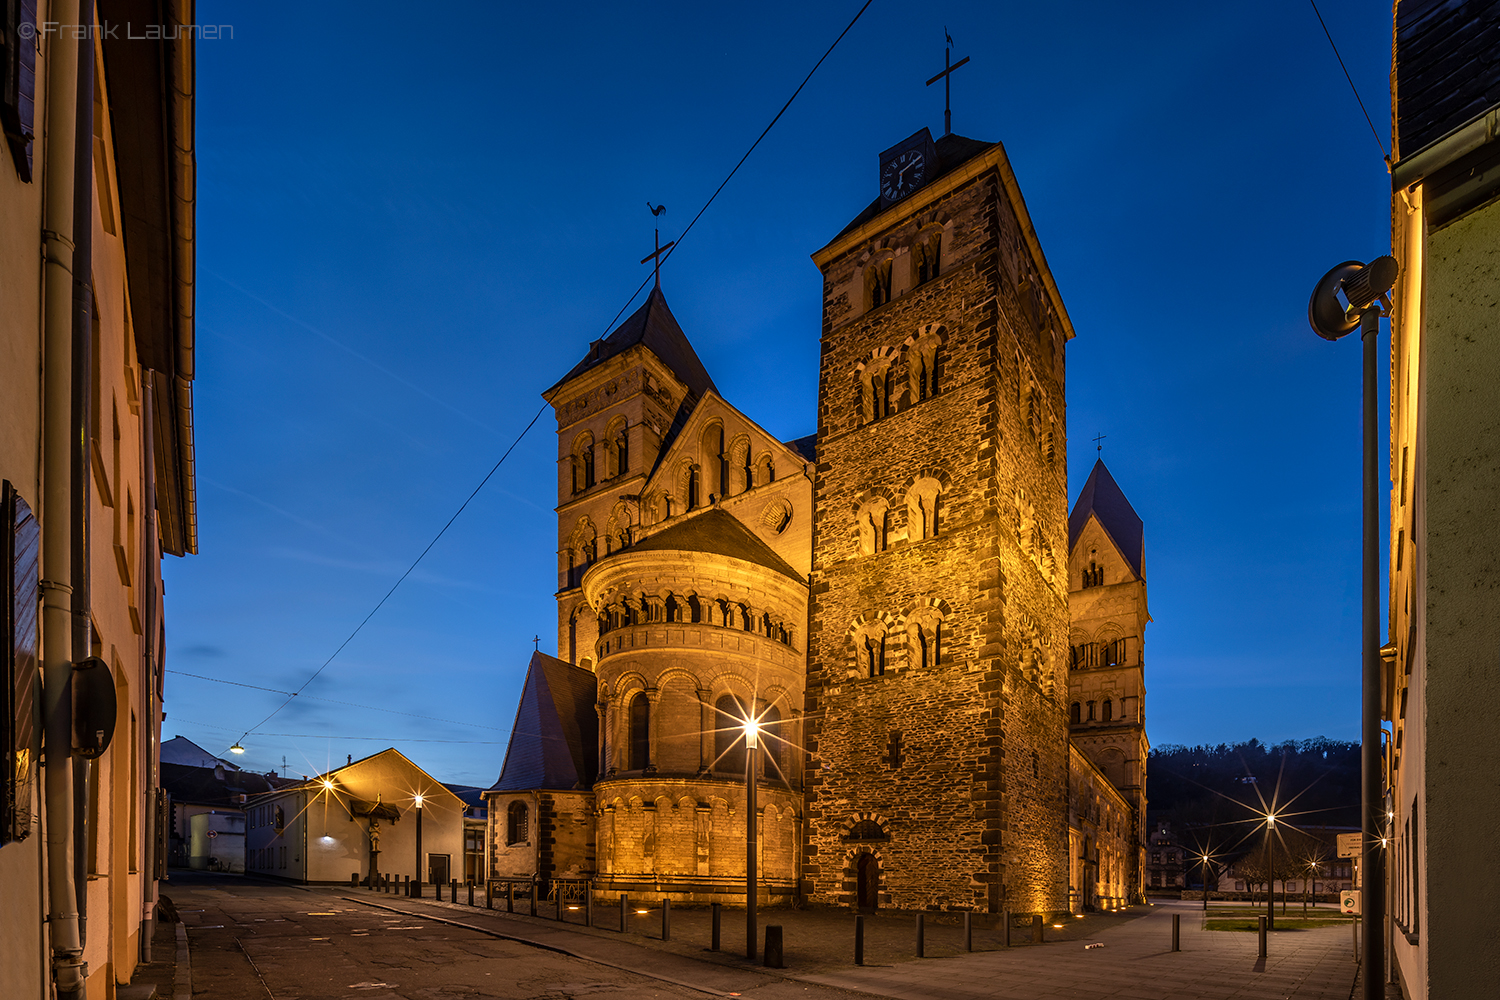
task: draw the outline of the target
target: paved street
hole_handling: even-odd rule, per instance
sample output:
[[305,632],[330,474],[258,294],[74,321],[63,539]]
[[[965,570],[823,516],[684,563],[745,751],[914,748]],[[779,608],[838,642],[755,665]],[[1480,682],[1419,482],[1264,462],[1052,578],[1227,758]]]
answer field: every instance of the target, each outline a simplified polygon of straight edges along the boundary
[[[223,1000],[435,1000],[447,998],[558,998],[606,995],[612,998],[702,997],[702,991],[469,930],[346,901],[333,894],[235,877],[174,871],[165,889],[188,928],[194,996]],[[747,971],[732,973],[732,980],[712,977],[716,992],[773,1000],[796,997],[818,1000],[849,1000],[850,994],[838,989],[797,984]],[[628,948],[650,967],[651,953]],[[721,976],[731,971],[704,967]]]
[[[169,889],[189,930],[195,995],[227,1000],[275,1000],[571,997],[601,993],[625,997],[743,996],[764,999],[846,1000],[861,993],[899,998],[1145,1000],[1349,1000],[1355,972],[1347,926],[1278,932],[1271,937],[1268,960],[1258,959],[1256,934],[1201,931],[1197,904],[1172,902],[1047,929],[1047,944],[1004,948],[993,925],[975,928],[975,954],[963,953],[959,924],[929,922],[926,959],[914,959],[911,915],[884,914],[867,919],[866,966],[854,967],[849,957],[851,916],[829,911],[766,911],[763,922],[785,926],[787,969],[761,970],[743,959],[743,912],[724,911],[723,952],[709,953],[707,911],[674,911],[671,941],[659,941],[660,911],[631,915],[631,934],[618,933],[618,908],[599,907],[594,928],[581,927],[582,913],[566,914],[571,922],[467,906],[340,888],[305,889],[237,878],[174,872]],[[1170,917],[1182,916],[1182,952],[1170,952]]]

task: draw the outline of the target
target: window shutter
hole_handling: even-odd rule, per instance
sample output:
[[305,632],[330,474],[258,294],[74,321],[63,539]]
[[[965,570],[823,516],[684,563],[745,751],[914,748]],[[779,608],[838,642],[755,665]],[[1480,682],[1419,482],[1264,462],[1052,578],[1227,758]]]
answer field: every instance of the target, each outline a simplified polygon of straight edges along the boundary
[[25,501],[7,481],[0,489],[0,550],[4,575],[0,593],[3,598],[0,661],[4,666],[4,713],[0,720],[0,747],[5,755],[0,793],[0,843],[23,839],[31,833],[33,786],[39,749],[38,700],[38,647],[39,525]]
[[3,37],[0,41],[3,79],[0,83],[0,121],[13,154],[17,171],[23,181],[30,182],[33,177],[33,153],[36,46],[36,0],[0,0],[4,14]]

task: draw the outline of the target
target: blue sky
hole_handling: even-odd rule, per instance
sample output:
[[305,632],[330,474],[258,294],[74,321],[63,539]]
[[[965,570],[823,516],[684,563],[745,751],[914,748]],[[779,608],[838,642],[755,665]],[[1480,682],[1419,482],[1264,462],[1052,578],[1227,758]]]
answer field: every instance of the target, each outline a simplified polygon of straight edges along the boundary
[[[167,564],[169,688],[164,728],[220,753],[283,698],[186,674],[287,691],[299,687],[359,623],[542,405],[540,395],[600,337],[644,276],[653,220],[644,203],[666,203],[663,239],[675,238],[859,7],[859,3],[454,5],[440,18],[405,5],[323,4],[285,20],[273,6],[202,2],[199,21],[233,25],[233,38],[198,44],[198,329],[195,395],[201,554]],[[1370,131],[1308,3],[1013,4],[875,1],[663,269],[664,293],[724,395],[784,439],[814,432],[821,280],[809,257],[875,196],[877,153],[923,126],[942,132],[942,88],[922,86],[942,66],[944,25],[971,63],[954,75],[954,131],[1004,142],[1078,335],[1068,348],[1069,490],[1081,488],[1104,432],[1104,458],[1145,522],[1152,623],[1146,638],[1148,732],[1154,744],[1358,736],[1359,350],[1354,338],[1327,345],[1306,328],[1311,284],[1334,263],[1388,252],[1389,179]],[[555,428],[549,411],[403,586],[310,687],[245,744],[245,765],[308,773],[394,744],[442,780],[488,785],[497,776],[533,636],[555,652]],[[1327,0],[1322,10],[1382,137],[1388,133],[1389,9]]]

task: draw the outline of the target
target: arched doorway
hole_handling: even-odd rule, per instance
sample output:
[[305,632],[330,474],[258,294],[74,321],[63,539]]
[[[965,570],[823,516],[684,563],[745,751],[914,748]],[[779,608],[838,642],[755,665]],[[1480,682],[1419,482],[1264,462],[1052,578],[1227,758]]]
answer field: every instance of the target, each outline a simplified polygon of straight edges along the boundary
[[874,855],[868,852],[863,852],[857,856],[855,873],[856,877],[856,901],[858,909],[874,909],[878,907],[879,884],[879,865]]

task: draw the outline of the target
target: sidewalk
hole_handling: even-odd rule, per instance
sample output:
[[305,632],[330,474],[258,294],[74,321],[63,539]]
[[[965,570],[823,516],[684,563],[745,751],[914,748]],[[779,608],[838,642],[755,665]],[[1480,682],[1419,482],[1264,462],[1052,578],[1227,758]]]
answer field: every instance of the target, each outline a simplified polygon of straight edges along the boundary
[[[784,927],[786,969],[769,971],[745,959],[744,911],[724,910],[720,952],[708,952],[710,915],[706,909],[673,910],[670,941],[660,941],[660,908],[630,915],[631,933],[620,934],[618,907],[595,906],[595,928],[584,927],[582,911],[565,911],[566,922],[555,921],[552,907],[541,905],[538,917],[505,913],[503,897],[494,912],[460,903],[415,900],[363,890],[324,890],[349,901],[440,919],[708,993],[733,996],[786,979],[891,997],[1022,1000],[1066,997],[1081,1000],[1349,1000],[1355,973],[1347,930],[1337,927],[1277,932],[1271,937],[1266,961],[1257,957],[1257,934],[1200,930],[1200,913],[1188,904],[1166,904],[1045,927],[1046,944],[1029,946],[1026,931],[1014,932],[1015,947],[1005,948],[994,918],[975,918],[973,955],[963,952],[961,914],[927,914],[924,959],[914,958],[914,914],[866,916],[865,966],[852,965],[853,916],[841,910],[763,910],[759,924]],[[1181,915],[1182,952],[1170,952],[1171,912]],[[529,910],[529,900],[517,900],[517,910]]]

